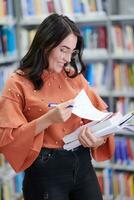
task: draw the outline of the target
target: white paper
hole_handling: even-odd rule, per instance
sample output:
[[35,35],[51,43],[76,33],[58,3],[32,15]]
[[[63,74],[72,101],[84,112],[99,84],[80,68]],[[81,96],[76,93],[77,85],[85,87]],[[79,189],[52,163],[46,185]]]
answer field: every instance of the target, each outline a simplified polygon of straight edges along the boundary
[[[100,124],[103,124],[103,122],[91,122],[86,124],[82,126],[81,126],[71,133],[67,135],[63,138],[64,143],[68,143],[78,139],[78,135],[80,134],[84,127],[86,127],[90,128],[92,133],[96,136],[98,137],[100,136],[104,136],[109,134],[120,129],[120,127],[118,125],[119,122],[122,117],[122,114],[119,112],[118,112],[107,120],[104,121],[109,121],[108,125],[104,127]],[[96,126],[97,124],[97,128]]]
[[[90,127],[92,133],[97,137],[108,135],[115,132],[119,132],[120,130],[125,129],[125,128],[131,130],[129,131],[133,131],[134,129],[134,124],[128,123],[129,120],[134,118],[134,113],[130,113],[123,116],[122,115],[119,111],[118,113],[116,113],[108,119],[107,119],[103,121],[97,122],[93,122],[95,121],[86,124],[76,129],[76,130],[69,134],[64,137],[63,140],[65,144],[64,144],[63,148],[67,150],[70,150],[77,147],[81,145],[78,139],[78,136],[81,132],[84,127]],[[124,124],[120,124],[120,122],[122,123]],[[106,126],[103,126],[104,125]]]
[[74,141],[64,145],[63,148],[69,151],[69,150],[73,150],[72,149],[77,147],[81,145],[80,141],[78,140],[76,140]]
[[75,97],[74,102],[74,106],[72,110],[72,114],[73,113],[78,116],[82,118],[96,121],[99,121],[103,119],[109,115],[109,113],[107,112],[103,112],[95,108],[91,102],[89,98],[85,92],[84,90],[80,90],[82,91]]

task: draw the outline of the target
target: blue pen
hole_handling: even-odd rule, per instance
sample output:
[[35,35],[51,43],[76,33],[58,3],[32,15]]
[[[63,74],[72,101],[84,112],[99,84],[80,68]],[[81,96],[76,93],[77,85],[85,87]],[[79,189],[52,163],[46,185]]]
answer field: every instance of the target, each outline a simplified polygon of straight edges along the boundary
[[[55,107],[59,104],[57,103],[50,103],[49,102],[48,107]],[[71,105],[69,105],[65,108],[72,108],[74,106],[70,104]]]

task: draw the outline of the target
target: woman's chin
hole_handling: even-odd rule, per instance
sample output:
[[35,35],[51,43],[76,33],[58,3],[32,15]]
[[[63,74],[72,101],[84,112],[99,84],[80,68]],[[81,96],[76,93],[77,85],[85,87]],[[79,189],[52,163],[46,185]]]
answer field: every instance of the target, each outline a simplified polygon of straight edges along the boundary
[[63,67],[60,67],[56,69],[55,72],[57,73],[61,73],[61,72],[63,69]]

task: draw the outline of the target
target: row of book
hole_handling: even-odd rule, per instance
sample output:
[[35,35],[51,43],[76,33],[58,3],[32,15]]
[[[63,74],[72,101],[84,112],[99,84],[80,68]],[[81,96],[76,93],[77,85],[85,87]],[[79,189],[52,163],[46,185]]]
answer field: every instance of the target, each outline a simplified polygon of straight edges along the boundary
[[9,17],[13,17],[14,16],[13,5],[13,0],[0,0],[0,19],[5,17],[8,16]]
[[123,63],[114,63],[113,68],[113,89],[115,89],[117,91],[130,91],[130,92],[134,90],[134,63],[127,63],[129,64]]
[[60,14],[62,14],[62,13],[71,15],[78,14],[88,14],[92,12],[97,12],[106,13],[104,12],[105,8],[105,1],[103,0],[63,0],[65,1],[61,0],[21,0],[21,9],[22,15],[23,17],[32,16],[39,16],[44,15],[44,12],[47,16],[47,14],[56,12]]
[[0,66],[0,94],[4,86],[6,81],[11,73],[17,68],[17,64],[15,63],[11,65],[8,65]]
[[[84,47],[87,49],[92,50],[103,49],[103,52],[107,53],[107,45],[108,47],[107,40],[107,32],[106,27],[102,26],[90,27],[92,26],[81,26],[80,29],[84,39]],[[36,29],[29,30],[25,29],[22,28],[20,33],[20,37],[23,38],[23,42],[21,48],[22,55],[28,50],[29,46],[31,43],[36,32]]]
[[0,26],[0,56],[7,55],[11,55],[15,54],[16,50],[17,46],[16,48],[16,38],[15,27],[13,26]]
[[[126,24],[122,30],[120,25],[113,25],[111,28],[111,34],[112,34],[111,38],[112,46],[111,53],[112,53],[119,56],[124,54],[125,52],[127,56],[128,55],[134,55],[134,28],[132,25]],[[80,25],[81,34],[83,35],[84,43],[84,48],[90,50],[92,50],[92,53],[96,51],[96,52],[102,50],[102,51],[104,55],[108,55],[108,37],[107,30],[106,26],[96,26],[84,25]],[[22,55],[27,51],[29,46],[31,43],[36,32],[36,29],[29,30],[22,28],[20,32],[20,37],[23,38],[23,42],[21,48]]]
[[[112,48],[112,52],[113,52],[118,55],[122,55],[124,53],[134,53],[134,26],[129,24],[127,24],[121,25],[117,24],[111,26],[111,36]],[[85,25],[87,26],[82,26],[81,29],[82,35],[84,36],[84,40],[85,48],[92,49],[104,48],[107,49],[108,45],[107,38],[108,40],[107,31],[107,30],[105,26],[93,26]]]
[[19,31],[19,36],[23,42],[21,42],[21,46],[20,53],[21,57],[23,57],[25,55],[28,50],[31,43],[35,35],[36,31],[36,29],[26,30],[28,29],[21,28],[20,33]]
[[129,172],[126,172],[114,171],[110,168],[105,168],[107,169],[97,171],[96,170],[98,179],[101,189],[102,193],[107,197],[113,197],[111,198],[106,198],[109,199],[115,199],[126,200],[130,198],[130,199],[134,199],[134,174]]
[[14,177],[10,178],[5,181],[1,183],[0,184],[0,200],[16,200],[22,196],[22,184],[24,175],[23,173],[19,173],[19,174],[14,175]]
[[134,26],[130,24],[126,24],[120,25],[122,24],[116,24],[111,27],[111,36],[112,40],[113,52],[115,52],[115,53],[120,55],[121,54],[124,52],[134,53]]
[[87,66],[85,76],[89,83],[91,85],[96,88],[100,91],[103,91],[111,89],[117,91],[132,92],[134,89],[134,63],[117,63],[117,62],[113,64],[112,68],[111,69],[107,63],[97,62],[96,62],[91,64],[87,64]]
[[105,26],[94,26],[84,25],[86,26],[82,26],[80,27],[84,40],[84,47],[90,49],[95,49],[102,48],[106,49],[108,45],[107,44],[107,30]]
[[114,106],[113,110],[116,111],[118,110],[119,111],[124,114],[130,111],[134,110],[134,99],[132,98],[130,98],[128,99],[123,96],[122,97],[114,98]]
[[131,165],[131,167],[134,163],[134,139],[133,139],[130,137],[120,136],[116,136],[115,139],[115,150],[114,159],[114,163],[127,165]]
[[97,62],[95,63],[93,63],[87,64],[86,69],[85,76],[89,84],[90,85],[99,91],[99,92],[103,91],[107,91],[109,90],[111,86],[111,82],[109,81],[110,79],[111,74],[109,66],[108,67],[107,63]]

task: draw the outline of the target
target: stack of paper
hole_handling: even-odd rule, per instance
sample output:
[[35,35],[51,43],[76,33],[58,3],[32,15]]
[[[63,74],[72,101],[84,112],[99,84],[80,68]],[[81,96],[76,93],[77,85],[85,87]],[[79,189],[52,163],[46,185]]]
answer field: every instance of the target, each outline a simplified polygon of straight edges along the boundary
[[64,147],[64,149],[68,150],[72,149],[81,145],[78,139],[79,134],[80,134],[84,127],[89,127],[92,133],[95,134],[96,137],[108,135],[112,133],[117,132],[126,127],[132,129],[132,123],[130,127],[128,121],[130,121],[133,117],[134,119],[134,112],[129,113],[123,116],[120,112],[114,113],[108,112],[108,113],[97,110],[92,104],[85,92],[82,90],[75,99],[74,107],[72,112],[78,116],[84,118],[88,119],[93,120],[93,121],[82,126],[77,129],[73,132],[63,138],[63,140],[65,144],[63,147]]
[[81,145],[78,139],[78,137],[84,127],[89,127],[92,133],[96,135],[94,136],[100,137],[98,136],[103,136],[108,135],[112,133],[117,132],[126,127],[130,127],[131,129],[132,125],[131,123],[130,126],[129,126],[128,121],[134,118],[134,112],[129,113],[124,116],[122,116],[122,114],[118,112],[118,113],[113,114],[112,116],[105,120],[94,123],[95,122],[88,123],[75,130],[75,131],[70,134],[65,136],[63,139],[64,143],[65,143],[64,148],[64,149],[69,150],[77,147]]

